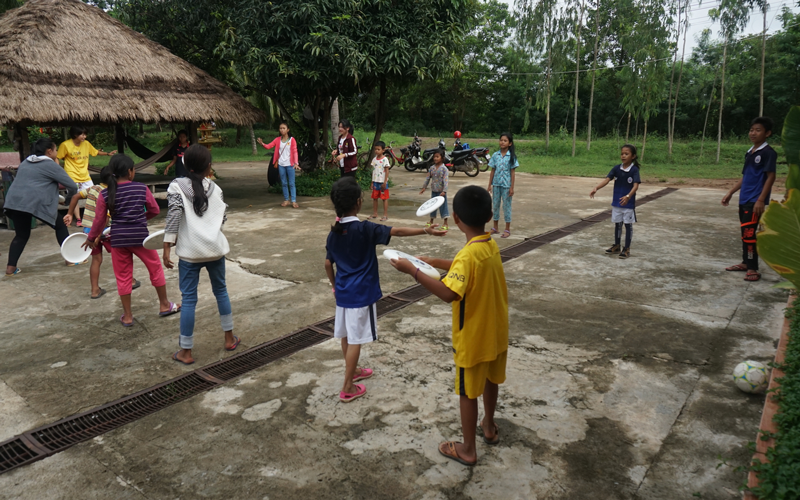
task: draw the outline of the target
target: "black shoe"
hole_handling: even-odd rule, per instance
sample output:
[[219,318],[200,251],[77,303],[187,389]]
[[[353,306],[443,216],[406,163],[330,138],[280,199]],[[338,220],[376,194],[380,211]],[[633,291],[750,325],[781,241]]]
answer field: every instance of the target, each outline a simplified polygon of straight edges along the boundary
[[620,260],[621,259],[625,259],[629,257],[630,257],[630,250],[628,247],[624,247],[626,248],[623,248],[619,255]]
[[621,247],[620,246],[616,244],[605,250],[605,253],[610,254],[612,254],[620,251]]
[[136,289],[140,287],[141,286],[141,282],[135,279],[134,278],[133,286],[132,284],[132,289]]

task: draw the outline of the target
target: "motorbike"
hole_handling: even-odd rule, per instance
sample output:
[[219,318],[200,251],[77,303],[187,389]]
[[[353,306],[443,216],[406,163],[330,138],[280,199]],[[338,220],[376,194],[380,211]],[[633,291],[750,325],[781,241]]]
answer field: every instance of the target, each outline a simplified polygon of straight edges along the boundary
[[427,171],[433,164],[433,153],[441,149],[445,149],[445,144],[443,139],[440,139],[438,147],[424,150],[425,151],[420,152],[421,141],[417,135],[415,134],[414,140],[409,147],[409,155],[404,164],[406,170],[411,171],[422,170]]
[[[489,148],[474,148],[474,157],[478,162],[480,171],[486,171],[489,167],[488,163],[490,159],[490,155]],[[460,138],[461,137],[457,137],[454,144],[454,152],[463,150],[470,149],[469,143],[461,143]]]
[[475,149],[465,149],[463,148],[459,150],[454,149],[451,153],[447,154],[445,161],[448,168],[450,170],[454,173],[459,172],[463,172],[470,177],[476,177],[480,172],[480,164],[478,160],[475,156]]

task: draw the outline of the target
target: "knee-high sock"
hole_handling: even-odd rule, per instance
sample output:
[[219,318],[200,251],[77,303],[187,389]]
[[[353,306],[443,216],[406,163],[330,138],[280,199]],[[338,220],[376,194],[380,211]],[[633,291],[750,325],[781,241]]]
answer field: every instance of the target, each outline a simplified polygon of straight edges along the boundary
[[626,223],[625,226],[626,231],[624,232],[626,233],[625,238],[625,248],[629,248],[631,245],[632,236],[633,232],[633,224],[631,223]]
[[615,237],[614,241],[615,241],[614,245],[618,246],[620,245],[622,232],[623,223],[619,222],[620,223],[615,223]]

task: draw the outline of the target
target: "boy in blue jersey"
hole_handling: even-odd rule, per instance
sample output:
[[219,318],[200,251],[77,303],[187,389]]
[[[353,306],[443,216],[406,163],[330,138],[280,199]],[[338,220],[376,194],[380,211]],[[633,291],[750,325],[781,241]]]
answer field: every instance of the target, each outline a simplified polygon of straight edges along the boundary
[[777,153],[767,144],[766,139],[771,135],[773,123],[769,117],[758,117],[751,122],[749,137],[753,145],[746,153],[742,177],[731,190],[726,193],[722,200],[722,206],[728,206],[733,194],[740,190],[739,201],[739,213],[743,251],[742,263],[727,267],[725,271],[746,271],[744,281],[756,281],[760,279],[757,248],[757,230],[760,218],[770,200],[771,190],[775,180]]

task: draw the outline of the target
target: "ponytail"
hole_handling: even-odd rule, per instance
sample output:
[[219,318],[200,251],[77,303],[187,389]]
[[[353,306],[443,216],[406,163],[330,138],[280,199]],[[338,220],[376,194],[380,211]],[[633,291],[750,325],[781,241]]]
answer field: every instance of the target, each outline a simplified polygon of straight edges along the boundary
[[342,177],[334,183],[331,191],[330,198],[333,203],[337,218],[335,224],[331,227],[331,231],[337,234],[343,234],[343,229],[339,219],[356,207],[361,196],[361,189],[354,177]]
[[183,161],[188,171],[188,177],[191,182],[193,194],[192,204],[195,212],[201,218],[208,208],[208,198],[203,185],[203,179],[206,177],[211,166],[212,159],[210,151],[202,145],[197,144],[189,147],[184,154]]
[[134,170],[134,164],[132,159],[123,154],[117,154],[112,157],[107,166],[110,171],[110,175],[108,175],[107,200],[107,208],[113,219],[115,215],[115,209],[116,193],[118,185],[118,179],[123,178],[127,179],[130,178],[130,172]]

